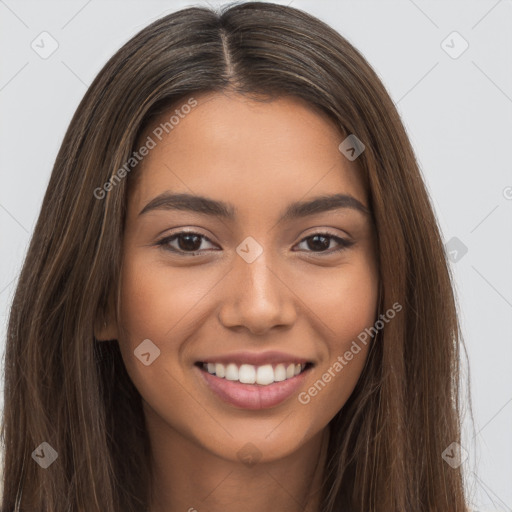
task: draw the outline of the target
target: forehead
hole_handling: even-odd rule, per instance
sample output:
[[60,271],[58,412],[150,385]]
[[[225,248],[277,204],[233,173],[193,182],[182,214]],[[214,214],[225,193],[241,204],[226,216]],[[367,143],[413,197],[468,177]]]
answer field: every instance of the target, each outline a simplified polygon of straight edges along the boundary
[[283,97],[270,101],[256,101],[237,94],[211,93],[193,96],[197,103],[192,109],[180,109],[190,98],[186,98],[153,121],[141,138],[142,144],[149,136],[156,143],[137,168],[137,183],[129,201],[137,207],[164,191],[201,194],[226,201],[245,209],[250,208],[266,209],[313,195],[340,193],[349,193],[366,204],[366,193],[357,163],[347,160],[340,152],[338,147],[344,136],[329,117],[303,100],[292,97]]

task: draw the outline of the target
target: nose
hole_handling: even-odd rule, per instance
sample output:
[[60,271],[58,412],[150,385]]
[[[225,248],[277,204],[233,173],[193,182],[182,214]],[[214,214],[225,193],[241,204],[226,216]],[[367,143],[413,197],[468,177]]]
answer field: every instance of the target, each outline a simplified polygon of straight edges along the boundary
[[297,316],[296,302],[297,298],[279,267],[268,259],[265,250],[254,262],[248,263],[237,255],[232,269],[226,277],[223,284],[223,301],[219,313],[219,319],[222,325],[227,328],[240,330],[244,328],[256,335],[263,335],[276,327],[284,329],[293,325]]

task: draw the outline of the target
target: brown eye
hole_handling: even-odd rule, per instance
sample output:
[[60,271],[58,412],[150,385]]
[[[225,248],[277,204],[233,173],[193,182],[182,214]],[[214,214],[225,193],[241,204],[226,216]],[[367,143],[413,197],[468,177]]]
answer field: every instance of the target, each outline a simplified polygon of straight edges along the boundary
[[[329,233],[317,233],[304,239],[303,239],[299,245],[305,243],[307,252],[317,252],[331,254],[342,250],[351,246],[354,242],[333,235]],[[333,241],[338,247],[333,249],[331,245]]]
[[190,232],[180,232],[164,238],[156,244],[160,246],[166,250],[179,253],[189,254],[193,254],[207,250],[202,245],[204,241],[212,243],[207,237],[198,233]]

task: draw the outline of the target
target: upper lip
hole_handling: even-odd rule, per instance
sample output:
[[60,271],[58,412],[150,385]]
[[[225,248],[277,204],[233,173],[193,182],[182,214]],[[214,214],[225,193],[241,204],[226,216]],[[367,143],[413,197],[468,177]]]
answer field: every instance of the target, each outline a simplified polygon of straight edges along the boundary
[[206,357],[199,360],[196,362],[203,363],[220,363],[225,364],[234,363],[238,365],[247,364],[257,366],[261,366],[267,364],[294,363],[299,364],[312,363],[312,361],[306,358],[278,351],[254,352],[246,352],[232,352],[234,353]]

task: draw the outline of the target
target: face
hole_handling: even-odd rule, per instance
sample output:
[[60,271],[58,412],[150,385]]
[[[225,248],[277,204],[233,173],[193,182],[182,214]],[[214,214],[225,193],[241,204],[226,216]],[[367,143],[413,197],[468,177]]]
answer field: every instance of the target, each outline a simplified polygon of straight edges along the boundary
[[[327,117],[298,99],[282,98],[269,102],[255,102],[238,95],[208,94],[193,96],[197,103],[192,109],[181,109],[178,123],[174,118],[172,131],[154,130],[174,113],[174,109],[151,126],[141,140],[145,143],[149,135],[155,143],[136,170],[138,174],[128,198],[121,274],[113,336],[118,339],[127,371],[143,398],[146,421],[185,439],[198,449],[234,462],[240,458],[240,450],[252,446],[264,462],[288,456],[324,429],[350,396],[363,368],[369,345],[361,345],[350,361],[344,356],[362,331],[375,323],[378,277],[370,216],[365,211],[368,201],[358,168],[337,149],[344,138]],[[307,207],[311,201],[340,195],[337,201],[315,203]]]

